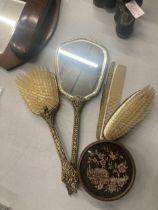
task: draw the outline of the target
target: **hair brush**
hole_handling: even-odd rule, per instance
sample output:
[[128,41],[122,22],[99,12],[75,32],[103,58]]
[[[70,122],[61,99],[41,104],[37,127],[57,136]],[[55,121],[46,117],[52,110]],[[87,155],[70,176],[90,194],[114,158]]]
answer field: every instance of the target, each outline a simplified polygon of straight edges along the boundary
[[147,86],[141,90],[138,91],[132,95],[120,105],[121,106],[117,109],[109,120],[104,129],[104,137],[106,140],[110,140],[112,141],[117,139],[125,135],[141,121],[142,121],[148,112],[151,106],[155,93],[154,89],[149,86]]
[[78,173],[67,159],[60,138],[56,129],[54,125],[54,118],[57,111],[59,107],[59,101],[58,88],[55,76],[54,74],[50,72],[45,68],[40,67],[40,68],[37,67],[32,70],[31,70],[24,74],[19,75],[17,78],[17,83],[19,90],[27,105],[32,112],[33,113],[42,117],[48,124],[54,140],[57,151],[61,161],[62,169],[62,180],[66,185],[69,194],[73,194],[72,193],[77,191],[78,179]]

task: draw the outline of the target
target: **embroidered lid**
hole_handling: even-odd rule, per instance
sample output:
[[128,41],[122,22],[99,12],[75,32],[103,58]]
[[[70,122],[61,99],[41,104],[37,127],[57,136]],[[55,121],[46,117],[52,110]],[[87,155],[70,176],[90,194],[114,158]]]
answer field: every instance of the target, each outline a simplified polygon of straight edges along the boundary
[[118,199],[123,196],[129,191],[132,186],[134,182],[136,170],[135,169],[135,164],[133,159],[130,153],[120,144],[112,142],[103,141],[97,142],[93,143],[86,147],[84,151],[82,152],[79,164],[80,178],[81,182],[88,193],[93,197],[100,200],[106,201],[110,201]]

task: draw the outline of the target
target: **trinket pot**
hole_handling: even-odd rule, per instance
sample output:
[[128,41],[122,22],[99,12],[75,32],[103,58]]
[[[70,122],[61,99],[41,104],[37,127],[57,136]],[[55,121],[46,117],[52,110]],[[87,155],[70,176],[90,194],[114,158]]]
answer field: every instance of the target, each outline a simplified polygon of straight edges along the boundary
[[110,201],[115,200],[120,198],[128,192],[132,186],[134,182],[136,172],[134,160],[128,150],[120,144],[108,141],[101,141],[90,144],[82,153],[81,158],[79,163],[80,179],[83,185],[85,190],[92,196],[100,200],[106,201]]

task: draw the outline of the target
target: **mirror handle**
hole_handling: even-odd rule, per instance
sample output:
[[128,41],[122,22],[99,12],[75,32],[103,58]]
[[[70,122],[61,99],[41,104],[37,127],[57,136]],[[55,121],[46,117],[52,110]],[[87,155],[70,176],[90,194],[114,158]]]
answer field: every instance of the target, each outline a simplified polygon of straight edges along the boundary
[[74,109],[74,124],[73,128],[72,145],[71,162],[75,169],[76,168],[77,168],[78,155],[79,145],[79,141],[80,127],[80,123],[81,111],[86,101],[86,100],[79,96],[76,96],[72,99],[71,99]]

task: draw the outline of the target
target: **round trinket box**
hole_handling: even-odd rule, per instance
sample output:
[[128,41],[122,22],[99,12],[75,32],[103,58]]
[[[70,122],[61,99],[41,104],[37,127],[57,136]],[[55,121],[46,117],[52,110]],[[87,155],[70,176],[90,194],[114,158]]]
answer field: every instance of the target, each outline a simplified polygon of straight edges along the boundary
[[93,197],[100,200],[106,201],[110,201],[118,199],[123,196],[129,191],[132,186],[134,182],[136,172],[134,160],[129,152],[125,147],[118,143],[106,141],[97,141],[87,146],[82,153],[79,163],[80,179],[83,186],[88,193]]

